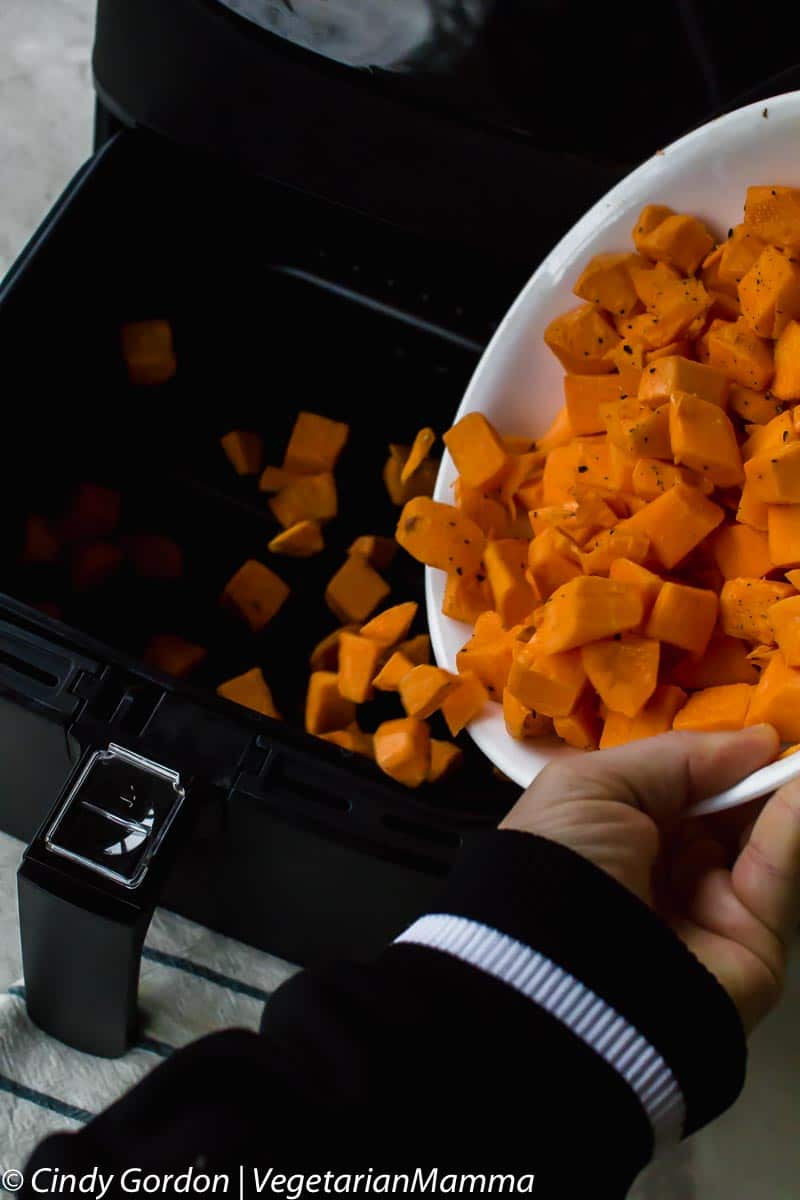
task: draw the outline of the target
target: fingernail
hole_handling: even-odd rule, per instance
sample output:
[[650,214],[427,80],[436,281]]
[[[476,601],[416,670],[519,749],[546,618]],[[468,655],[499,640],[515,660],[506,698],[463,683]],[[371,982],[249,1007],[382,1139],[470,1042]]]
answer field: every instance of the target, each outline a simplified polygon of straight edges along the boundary
[[767,744],[771,745],[774,755],[777,755],[780,747],[780,738],[775,728],[771,724],[765,723],[761,723],[756,725],[747,727],[740,732],[749,735],[749,740],[755,743],[761,742],[766,748]]
[[757,734],[762,737],[768,736],[772,738],[777,737],[777,731],[773,725],[766,723],[762,723],[747,727],[743,732],[750,734]]

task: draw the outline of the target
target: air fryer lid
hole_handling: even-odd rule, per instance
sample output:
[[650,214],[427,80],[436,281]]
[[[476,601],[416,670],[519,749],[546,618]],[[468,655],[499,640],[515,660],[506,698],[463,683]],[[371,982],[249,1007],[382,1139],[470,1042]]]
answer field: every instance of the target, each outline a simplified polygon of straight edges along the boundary
[[752,7],[730,0],[722,22],[711,5],[653,0],[643,21],[640,4],[624,0],[613,7],[539,0],[182,0],[99,0],[94,67],[99,97],[117,117],[238,160],[250,168],[341,201],[352,207],[439,235],[480,243],[507,257],[542,254],[609,185],[640,159],[748,94],[769,86],[769,78],[797,63],[800,8],[782,13],[782,38],[752,39]]

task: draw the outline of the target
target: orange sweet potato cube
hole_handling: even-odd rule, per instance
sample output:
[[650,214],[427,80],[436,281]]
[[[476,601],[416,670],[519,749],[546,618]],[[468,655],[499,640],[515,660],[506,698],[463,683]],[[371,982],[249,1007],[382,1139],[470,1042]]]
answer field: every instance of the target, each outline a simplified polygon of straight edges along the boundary
[[484,551],[484,563],[494,602],[493,607],[500,615],[504,624],[508,628],[525,620],[539,602],[540,596],[526,577],[528,542],[522,539],[488,540]]
[[454,506],[434,501],[426,497],[416,497],[404,506],[395,534],[397,542],[417,560],[447,572],[461,572],[468,577],[479,573],[486,539],[480,527]]
[[673,685],[663,684],[658,686],[650,700],[634,718],[609,710],[606,717],[600,741],[600,748],[604,749],[660,734],[671,729],[676,715],[686,700],[686,694],[679,688]]
[[595,700],[591,695],[585,694],[571,713],[564,717],[556,717],[553,721],[555,733],[568,745],[580,750],[594,750],[598,748],[602,727]]
[[629,397],[618,374],[606,375],[576,374],[565,374],[564,379],[564,389],[565,405],[570,425],[576,435],[590,435],[603,432],[606,426],[600,411],[600,405],[617,402]]
[[573,288],[575,295],[615,314],[626,316],[637,306],[637,295],[631,279],[630,267],[639,261],[638,256],[628,253],[602,253],[594,256],[583,270]]
[[153,385],[165,383],[175,375],[177,368],[172,329],[169,321],[161,318],[125,323],[121,331],[122,350],[131,383],[139,385]]
[[441,710],[450,732],[454,737],[482,711],[489,697],[487,688],[473,672],[467,671],[458,676],[458,683],[445,697],[441,705]]
[[746,578],[757,578],[765,575],[778,563],[773,563],[767,537],[763,531],[754,529],[744,524],[735,523],[722,525],[713,536],[711,543],[712,554],[719,569],[725,579]]
[[774,644],[775,638],[769,615],[770,608],[779,601],[796,594],[789,583],[759,579],[734,579],[726,581],[719,596],[719,609],[722,628],[728,636],[766,645]]
[[636,244],[640,253],[649,258],[672,265],[687,275],[694,273],[715,244],[707,229],[697,218],[689,215],[672,213],[666,216],[647,232],[639,236]]
[[383,648],[380,643],[356,633],[343,631],[339,637],[338,671],[337,675],[339,692],[343,697],[356,703],[364,703],[372,697],[373,681],[383,654]]
[[[404,483],[401,477],[410,452],[410,447],[391,447],[389,456],[383,470],[382,477],[392,503],[399,506],[418,496],[430,497],[433,493],[439,466],[438,460],[426,459],[414,473]],[[399,453],[393,453],[396,449]]]
[[442,613],[454,620],[473,625],[479,615],[492,607],[491,592],[485,579],[468,578],[452,573],[447,575],[442,605]]
[[705,496],[698,489],[678,483],[618,526],[620,530],[643,533],[649,538],[653,555],[664,569],[669,570],[674,567],[724,520],[724,510]]
[[481,413],[474,412],[465,414],[443,437],[459,474],[467,485],[476,488],[487,488],[497,481],[509,467],[510,460],[502,440],[488,421]]
[[766,245],[765,241],[758,237],[747,224],[743,223],[734,227],[720,249],[716,280],[713,286],[726,293],[736,295],[739,283],[763,251]]
[[271,692],[260,668],[256,667],[244,673],[226,681],[217,688],[217,694],[254,711],[275,719],[280,719],[280,714],[275,706]]
[[668,681],[682,688],[698,689],[727,684],[757,682],[759,675],[758,669],[748,657],[748,647],[743,641],[723,634],[715,634],[702,656],[687,655],[679,661],[669,674]]
[[508,691],[531,711],[551,717],[566,716],[572,712],[582,695],[587,683],[587,679],[579,651],[575,650],[552,655],[543,653],[533,643],[515,643],[511,668],[508,678]]
[[403,706],[408,716],[424,720],[440,708],[445,699],[458,685],[458,678],[436,666],[422,664],[412,668],[399,682],[398,689]]
[[744,683],[737,683],[706,688],[694,693],[676,715],[673,722],[673,729],[680,730],[719,732],[741,730],[744,726],[753,690],[751,685]]
[[410,449],[409,455],[401,470],[401,483],[405,484],[422,464],[427,457],[435,441],[436,437],[434,430],[429,427],[424,427],[417,433]]
[[671,455],[669,425],[669,406],[665,405],[655,410],[637,399],[633,399],[612,404],[602,404],[601,413],[606,424],[609,440],[626,454],[634,458],[647,457],[670,459]]
[[791,409],[776,414],[766,424],[747,426],[748,437],[742,445],[742,456],[745,461],[768,451],[782,447],[788,442],[798,442],[798,435]]
[[538,594],[545,599],[571,579],[581,574],[582,570],[578,549],[566,535],[551,527],[544,529],[531,540],[528,549],[528,568],[530,579]]
[[567,371],[586,374],[603,374],[612,372],[615,364],[607,355],[622,340],[610,322],[593,304],[585,304],[556,318],[547,326],[544,336],[545,343],[558,358]]
[[431,742],[429,728],[424,721],[410,717],[383,722],[374,733],[374,750],[377,764],[383,772],[408,787],[417,787],[426,781],[431,766]]
[[440,739],[430,739],[430,763],[426,781],[430,783],[436,782],[460,767],[463,761],[463,752],[457,745]]
[[745,463],[745,475],[754,497],[769,504],[793,504],[800,503],[800,442],[790,441],[780,446],[755,455]]
[[562,653],[589,642],[633,629],[641,623],[643,615],[643,602],[639,590],[633,585],[601,577],[579,576],[565,584],[552,595],[544,611],[544,617],[536,636],[537,650],[551,655]]
[[317,735],[348,727],[354,721],[356,707],[354,702],[342,696],[339,690],[337,673],[329,671],[315,671],[310,675],[306,699],[305,716],[306,732]]
[[386,570],[391,565],[397,550],[397,544],[394,539],[375,535],[362,535],[354,540],[348,549],[348,555],[356,555],[363,558],[378,571]]
[[318,522],[313,520],[302,520],[289,526],[270,540],[267,547],[272,553],[285,555],[291,557],[309,557],[321,551],[324,547],[324,543],[321,530]]
[[644,618],[648,616],[663,584],[661,577],[638,563],[623,557],[615,560],[611,565],[609,571],[609,579],[630,584],[636,587],[642,597]]
[[284,488],[298,479],[299,473],[286,470],[286,468],[269,465],[264,468],[260,476],[258,488],[261,492],[276,493],[282,491]]
[[220,440],[222,448],[227,457],[237,474],[242,475],[253,475],[259,472],[263,455],[263,441],[259,434],[251,431],[233,430],[223,436]]
[[589,681],[606,707],[633,718],[650,699],[657,685],[660,659],[660,645],[658,640],[627,635],[616,639],[605,639],[585,645],[581,650],[581,660]]
[[781,400],[794,401],[800,400],[800,321],[792,320],[785,327],[779,337],[774,349],[775,373],[772,388],[773,394]]
[[[662,349],[666,357],[668,351],[678,339],[695,336],[695,329],[698,333],[705,322],[705,316],[712,303],[712,298],[699,280],[693,278],[685,279],[679,277],[664,281],[656,290],[646,315],[632,320],[644,328],[631,331],[631,336],[640,338],[649,350]],[[650,361],[649,355],[645,363]]]
[[794,595],[779,601],[770,607],[768,611],[768,616],[774,632],[774,637],[789,667],[800,667],[800,595]]
[[331,731],[318,735],[322,739],[351,753],[356,753],[374,760],[374,740],[372,735],[361,730],[355,722],[345,729]]
[[667,581],[661,587],[646,626],[646,636],[685,649],[698,656],[704,652],[711,638],[716,622],[718,610],[718,597],[713,591]]
[[349,435],[349,425],[313,413],[302,411],[297,416],[286,451],[283,465],[286,470],[296,473],[314,475],[332,472]]
[[773,246],[767,246],[739,284],[739,296],[742,317],[761,338],[777,338],[790,320],[800,317],[800,268],[783,253]]
[[646,367],[642,374],[638,391],[638,398],[652,407],[658,408],[669,401],[674,392],[688,392],[722,408],[726,407],[731,382],[726,375],[712,367],[677,355],[671,355],[660,358]]
[[[800,565],[800,504],[770,505],[768,509],[768,556],[771,566],[780,567],[794,567]],[[743,575],[750,572],[742,572]]]
[[429,634],[419,634],[401,643],[397,649],[411,661],[413,665],[428,664],[430,660],[431,647]]
[[708,364],[729,377],[732,381],[761,392],[771,384],[775,368],[771,346],[757,335],[745,321],[740,319],[733,322],[715,320],[705,336],[708,356]]
[[750,231],[766,242],[784,247],[793,252],[800,252],[800,189],[777,185],[754,185],[747,189],[745,205],[745,222]]
[[400,682],[416,665],[401,649],[393,652],[373,680],[373,686],[381,691],[398,691]]
[[784,406],[782,402],[777,400],[771,392],[760,392],[734,383],[730,388],[729,399],[729,408],[748,424],[765,425],[781,412]]
[[350,556],[329,581],[325,593],[325,600],[331,610],[343,623],[363,623],[390,592],[389,586],[377,572],[360,556]]
[[329,472],[315,475],[304,475],[295,477],[270,500],[269,505],[276,518],[286,529],[302,521],[311,521],[324,522],[336,516],[337,510],[337,495],[334,477]]
[[[460,675],[472,671],[485,687],[492,699],[499,701],[509,677],[513,644],[513,637],[502,630],[490,637],[482,637],[479,631],[481,617],[475,626],[475,633],[456,655],[456,667]],[[497,613],[483,613],[483,617],[495,617]]]
[[502,694],[502,707],[505,726],[509,735],[516,740],[521,740],[545,736],[552,731],[553,723],[551,718],[532,710],[520,701],[507,687]]
[[642,255],[642,239],[646,238],[669,216],[674,215],[673,210],[668,206],[653,204],[648,204],[643,208],[638,217],[632,232],[632,238],[637,249]]
[[783,742],[800,742],[800,670],[788,665],[782,653],[778,650],[769,660],[758,682],[753,690],[745,724],[748,726],[761,723],[773,724]]
[[616,560],[620,558],[640,563],[648,557],[650,546],[649,538],[641,533],[617,528],[613,528],[602,532],[589,544],[586,550],[581,556],[581,562],[584,573],[591,575],[609,575],[611,567]]
[[769,505],[764,501],[756,497],[750,483],[746,480],[742,489],[736,515],[737,521],[754,529],[764,532],[768,530],[768,513]]
[[631,481],[634,494],[647,502],[657,498],[680,481],[690,486],[698,487],[706,494],[710,494],[715,486],[710,479],[706,479],[695,471],[660,460],[643,457],[636,460]]
[[339,641],[342,633],[346,631],[351,632],[359,632],[359,627],[353,623],[336,629],[323,637],[315,646],[310,655],[309,664],[312,671],[319,670],[338,670]]
[[207,652],[205,648],[176,635],[167,633],[154,635],[149,641],[144,652],[144,661],[159,670],[179,678],[184,678],[205,659]]
[[260,632],[278,612],[290,594],[289,586],[276,574],[267,567],[256,560],[247,560],[228,581],[222,593],[222,603],[237,612],[248,624],[254,633]]
[[718,406],[689,393],[677,392],[672,395],[669,407],[669,437],[674,461],[685,466],[710,479],[719,487],[727,487],[742,483],[744,479],[741,456],[735,431],[726,413]]
[[374,617],[361,628],[361,635],[378,643],[382,646],[387,648],[393,646],[405,637],[417,613],[418,606],[415,601],[401,603],[385,610]]

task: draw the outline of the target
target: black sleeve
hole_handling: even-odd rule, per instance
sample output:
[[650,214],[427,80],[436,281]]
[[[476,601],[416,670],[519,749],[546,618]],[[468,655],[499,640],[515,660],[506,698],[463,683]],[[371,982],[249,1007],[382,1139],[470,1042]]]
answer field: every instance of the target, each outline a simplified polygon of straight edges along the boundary
[[261,1034],[231,1031],[209,1036],[179,1052],[79,1133],[53,1136],[36,1151],[27,1171],[56,1164],[62,1171],[104,1170],[118,1183],[127,1166],[144,1172],[233,1171],[237,1195],[240,1163],[251,1186],[253,1166],[285,1173],[321,1173],[320,1193],[335,1194],[335,1171],[361,1173],[355,1193],[393,1191],[386,1172],[406,1174],[419,1190],[459,1190],[452,1176],[495,1176],[494,1191],[511,1187],[499,1179],[514,1173],[521,1191],[540,1197],[580,1195],[620,1199],[655,1149],[702,1126],[735,1100],[743,1082],[746,1044],[735,1008],[716,980],[644,905],[589,862],[558,845],[527,834],[505,831],[493,833],[453,871],[439,913],[425,915],[370,964],[337,964],[300,973],[280,988],[265,1009]]

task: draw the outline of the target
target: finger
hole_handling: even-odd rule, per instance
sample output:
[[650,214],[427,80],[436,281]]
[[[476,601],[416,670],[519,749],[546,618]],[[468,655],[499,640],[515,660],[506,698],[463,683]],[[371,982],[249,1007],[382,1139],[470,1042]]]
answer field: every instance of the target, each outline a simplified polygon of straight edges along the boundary
[[[737,854],[740,848],[743,831],[751,827],[764,805],[765,798],[761,797],[734,807],[681,822],[681,829],[697,826],[703,835],[721,843]],[[733,857],[728,865],[733,865]]]
[[670,922],[673,931],[683,940],[690,950],[715,976],[731,998],[740,1015],[745,1031],[749,1032],[774,1005],[780,995],[780,983],[769,968],[753,952],[721,935],[701,927],[684,916]]
[[772,726],[760,725],[732,733],[704,733],[674,732],[597,753],[557,761],[545,769],[522,799],[522,805],[531,799],[538,805],[569,799],[613,799],[641,809],[660,824],[670,824],[687,805],[729,787],[774,758],[780,744]]
[[800,781],[793,781],[782,788],[768,801],[755,823],[750,837],[744,846],[733,868],[732,879],[736,894],[751,913],[784,942],[788,940],[800,913]]
[[[730,871],[715,868],[699,879],[692,896],[685,908],[684,915],[692,924],[706,934],[722,938],[728,945],[724,953],[726,968],[724,984],[734,997],[738,1008],[750,1001],[759,1013],[767,1011],[776,1001],[780,993],[786,958],[785,946],[747,907],[736,894]],[[720,978],[722,968],[707,962]]]

